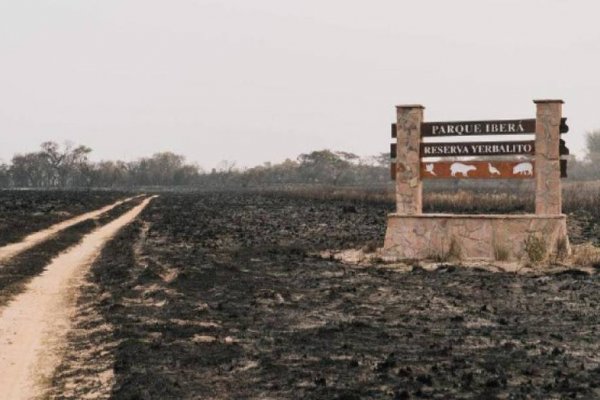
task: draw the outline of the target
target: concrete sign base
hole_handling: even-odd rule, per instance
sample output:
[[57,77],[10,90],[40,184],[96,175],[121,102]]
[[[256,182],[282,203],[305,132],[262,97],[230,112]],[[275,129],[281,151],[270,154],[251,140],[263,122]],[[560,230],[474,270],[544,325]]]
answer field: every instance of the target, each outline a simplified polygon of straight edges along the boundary
[[534,214],[512,215],[497,215],[493,214],[479,215],[433,214],[409,215],[389,214],[385,242],[383,252],[399,259],[445,259],[515,261],[531,260],[533,251],[536,257],[540,256],[544,258],[554,255],[565,255],[570,254],[565,215],[540,215]]

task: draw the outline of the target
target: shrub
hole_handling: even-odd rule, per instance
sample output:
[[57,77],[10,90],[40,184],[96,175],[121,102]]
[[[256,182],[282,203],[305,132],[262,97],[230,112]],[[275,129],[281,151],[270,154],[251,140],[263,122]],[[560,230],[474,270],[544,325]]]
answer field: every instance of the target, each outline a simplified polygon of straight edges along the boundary
[[525,241],[524,245],[525,251],[530,262],[534,264],[538,263],[544,260],[546,256],[547,250],[547,246],[545,240],[542,238],[534,235],[530,235]]

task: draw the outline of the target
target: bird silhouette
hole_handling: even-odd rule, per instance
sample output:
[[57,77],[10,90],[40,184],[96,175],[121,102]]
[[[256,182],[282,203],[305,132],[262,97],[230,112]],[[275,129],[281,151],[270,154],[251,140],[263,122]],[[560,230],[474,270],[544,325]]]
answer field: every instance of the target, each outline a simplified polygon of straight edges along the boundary
[[488,163],[488,170],[491,175],[500,175],[500,171],[496,168],[490,163]]
[[426,164],[426,172],[427,172],[435,176],[437,176],[437,175],[434,171],[434,164]]

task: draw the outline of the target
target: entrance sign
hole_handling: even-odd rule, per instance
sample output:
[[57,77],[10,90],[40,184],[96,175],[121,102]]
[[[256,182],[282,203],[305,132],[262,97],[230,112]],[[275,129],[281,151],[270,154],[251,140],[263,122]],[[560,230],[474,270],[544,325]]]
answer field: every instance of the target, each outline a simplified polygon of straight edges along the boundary
[[[466,259],[524,260],[528,241],[532,235],[548,245],[549,253],[569,253],[566,218],[562,211],[562,204],[560,178],[566,176],[566,160],[560,157],[570,153],[560,135],[567,132],[566,118],[562,117],[562,100],[536,100],[536,119],[526,119],[454,122],[424,122],[424,107],[417,105],[397,106],[397,121],[392,126],[392,137],[396,138],[390,149],[392,158],[391,173],[396,185],[396,213],[389,215],[384,250],[394,257],[414,259],[440,257],[451,250]],[[422,182],[426,179],[532,179],[535,184],[535,214],[503,215],[488,215],[422,214]],[[495,136],[492,141],[451,141],[457,138],[476,135]],[[535,140],[515,141],[505,135],[534,134]],[[430,142],[422,138],[445,137],[445,142]]]

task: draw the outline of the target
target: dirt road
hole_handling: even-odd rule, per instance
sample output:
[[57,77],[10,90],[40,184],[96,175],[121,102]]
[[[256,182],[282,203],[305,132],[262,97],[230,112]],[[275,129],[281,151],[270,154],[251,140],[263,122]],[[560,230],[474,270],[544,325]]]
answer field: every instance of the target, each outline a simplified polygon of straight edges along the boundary
[[0,261],[6,260],[34,246],[47,239],[53,235],[78,223],[87,219],[98,217],[116,207],[135,198],[136,197],[130,197],[90,212],[88,212],[53,225],[46,229],[34,233],[26,237],[20,242],[7,245],[0,248]]
[[[0,311],[0,400],[32,399],[41,394],[59,359],[65,336],[70,326],[70,319],[73,313],[79,286],[90,264],[98,254],[103,245],[123,227],[136,218],[153,198],[148,198],[139,205],[121,216],[84,237],[79,244],[57,257],[47,266],[46,271],[32,280],[25,291]],[[1,257],[15,252],[18,247],[14,246],[11,250],[0,253]],[[26,247],[32,247],[38,239],[30,239]],[[50,232],[58,229],[56,225],[42,232]],[[43,236],[40,232],[29,237],[39,238]],[[117,204],[100,209],[106,211]],[[98,210],[92,213],[102,213]]]

